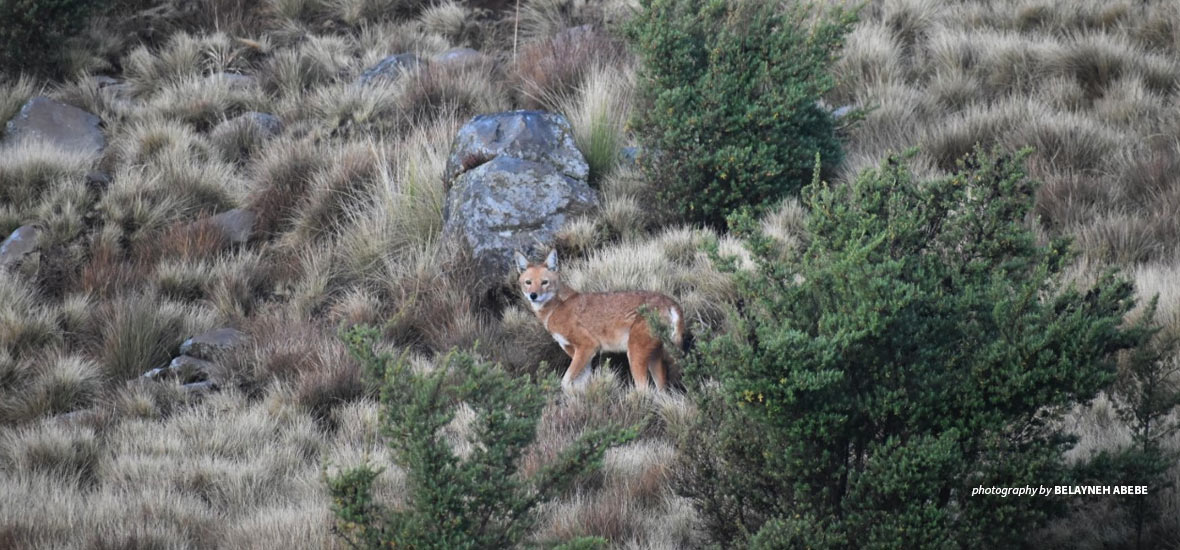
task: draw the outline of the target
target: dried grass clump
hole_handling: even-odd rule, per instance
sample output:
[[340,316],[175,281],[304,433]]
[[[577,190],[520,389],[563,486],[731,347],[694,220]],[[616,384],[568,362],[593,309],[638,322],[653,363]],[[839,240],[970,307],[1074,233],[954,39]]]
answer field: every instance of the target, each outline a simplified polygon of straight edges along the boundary
[[298,98],[311,89],[336,81],[356,69],[354,45],[344,38],[333,36],[318,36],[312,35],[296,47],[280,50],[269,58],[259,72],[259,76],[264,89],[268,92],[289,97]]
[[591,68],[575,94],[555,97],[552,101],[571,123],[576,145],[585,157],[590,169],[591,183],[598,183],[612,172],[618,164],[621,149],[626,142],[626,124],[630,117],[634,103],[635,77],[634,70],[605,66]]
[[478,60],[460,64],[450,63],[432,63],[404,79],[400,90],[399,99],[401,118],[409,128],[431,125],[438,120],[454,119],[465,120],[477,114],[509,110],[510,106],[508,95],[502,84],[504,79],[498,64],[491,58],[485,57]]
[[123,61],[124,75],[134,94],[141,97],[147,96],[170,85],[175,85],[187,79],[221,73],[241,73],[249,70],[249,56],[250,48],[220,32],[206,35],[192,35],[185,32],[180,32],[170,36],[169,40],[158,50],[154,52],[146,46],[140,46],[129,53]]
[[621,66],[626,58],[626,53],[621,43],[595,29],[587,27],[578,27],[568,29],[548,38],[529,43],[521,47],[516,59],[511,81],[517,102],[525,107],[552,110],[558,110],[557,99],[574,94],[589,72],[600,66]]
[[33,359],[28,366],[28,384],[23,386],[12,386],[13,395],[3,403],[3,417],[10,422],[25,422],[40,418],[76,411],[96,404],[104,384],[104,376],[98,364],[86,358],[55,351]]
[[43,302],[36,289],[22,278],[7,274],[0,278],[0,351],[15,359],[19,359],[35,352],[43,346],[55,342],[59,337],[57,326],[58,312],[51,306]]
[[86,154],[64,150],[43,142],[23,141],[14,145],[9,145],[0,150],[0,203],[15,212],[17,216],[27,218],[42,197],[69,183],[81,181],[93,161],[93,157]]
[[188,337],[213,327],[213,317],[208,312],[193,306],[186,306],[163,300],[149,294],[137,293],[116,298],[102,304],[94,320],[96,325],[92,328],[104,374],[111,380],[126,380],[134,378],[153,368],[161,366],[175,355],[182,341]]
[[23,74],[13,80],[8,76],[0,77],[0,120],[7,121],[18,113],[23,105],[38,92],[39,87],[33,78]]

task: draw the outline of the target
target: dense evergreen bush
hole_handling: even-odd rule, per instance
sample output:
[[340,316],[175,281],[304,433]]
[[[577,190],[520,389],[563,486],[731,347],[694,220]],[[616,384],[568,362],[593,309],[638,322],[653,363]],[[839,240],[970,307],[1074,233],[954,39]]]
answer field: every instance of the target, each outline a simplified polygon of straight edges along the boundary
[[23,72],[54,76],[59,76],[64,41],[72,37],[84,27],[87,19],[103,3],[92,0],[3,0],[0,5],[0,72],[15,76]]
[[815,18],[811,8],[756,0],[642,0],[642,9],[628,30],[644,61],[639,88],[640,103],[634,125],[648,149],[658,152],[642,159],[647,172],[656,182],[665,201],[687,219],[722,228],[729,213],[747,205],[757,210],[786,194],[796,192],[809,181],[812,162],[818,151],[827,166],[837,166],[842,156],[831,115],[815,102],[835,84],[828,71],[854,18],[852,14],[837,9]]
[[[455,550],[515,547],[534,531],[536,507],[569,486],[578,476],[599,466],[605,449],[633,438],[636,432],[607,426],[589,432],[542,471],[526,479],[518,472],[519,461],[535,438],[538,419],[549,397],[555,394],[552,384],[538,384],[529,379],[510,376],[503,369],[464,352],[448,353],[431,373],[421,373],[412,369],[406,357],[373,352],[376,330],[357,327],[344,335],[351,350],[371,377],[381,381],[382,429],[398,465],[406,470],[407,505],[390,511],[374,501],[372,487],[380,471],[367,465],[345,470],[328,479],[339,533],[352,544],[359,547]],[[453,420],[455,409],[464,402],[476,412],[470,430],[471,453],[461,458],[440,432]],[[600,542],[595,539],[567,541],[568,548],[592,548]]]
[[1142,325],[1125,326],[1122,318],[1133,304],[1133,285],[1110,273],[1080,288],[1062,275],[1071,256],[1063,239],[1040,245],[1025,223],[1037,185],[1024,176],[1023,154],[977,153],[962,160],[955,174],[935,181],[914,182],[905,157],[894,157],[845,186],[811,185],[803,194],[808,209],[809,246],[785,256],[765,236],[749,236],[760,269],[736,274],[742,298],[732,321],[735,329],[706,343],[690,370],[720,378],[720,386],[703,392],[701,433],[683,442],[688,472],[678,489],[696,500],[711,536],[719,542],[747,540],[756,548],[994,548],[1019,546],[1031,529],[1063,509],[1063,498],[972,495],[973,488],[1062,485],[1078,473],[1064,465],[1063,452],[1074,442],[1057,421],[1067,407],[1091,399],[1115,378],[1114,354],[1143,342],[1151,333]]

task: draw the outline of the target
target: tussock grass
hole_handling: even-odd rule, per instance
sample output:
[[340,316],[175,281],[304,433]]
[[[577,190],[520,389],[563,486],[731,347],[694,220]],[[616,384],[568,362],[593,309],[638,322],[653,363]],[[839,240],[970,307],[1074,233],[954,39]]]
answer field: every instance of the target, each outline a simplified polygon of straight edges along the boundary
[[48,143],[23,141],[19,144],[7,146],[0,151],[0,202],[12,209],[21,217],[31,218],[29,210],[35,208],[41,197],[72,181],[80,181],[94,160],[90,155],[60,149]]
[[617,166],[621,148],[626,143],[625,126],[630,117],[633,104],[635,75],[633,69],[621,69],[606,65],[592,68],[574,95],[568,96],[559,96],[547,102],[555,104],[571,123],[576,145],[585,157],[590,169],[591,182],[598,183]]
[[295,208],[311,186],[311,176],[328,163],[328,157],[309,140],[295,140],[282,138],[270,142],[251,165],[253,184],[247,203],[248,208],[257,215],[257,229],[265,234],[275,235],[290,227]]
[[622,22],[634,6],[626,1],[562,0],[521,0],[519,12],[519,36],[528,41],[549,38],[566,29],[586,25],[597,28],[601,30],[611,28]]
[[270,111],[268,103],[256,85],[245,86],[236,82],[230,77],[218,75],[210,76],[187,76],[165,85],[151,96],[147,109],[158,113],[167,120],[179,121],[190,124],[199,130],[208,130],[217,123],[247,111]]
[[33,79],[24,75],[12,79],[6,75],[0,82],[0,121],[7,121],[20,112],[21,108],[29,99],[37,94],[39,87]]
[[[200,0],[186,21],[176,12],[154,18],[156,35],[119,36],[113,21],[95,49],[74,62],[127,81],[123,87],[81,73],[49,94],[102,116],[110,146],[100,160],[30,143],[0,153],[0,234],[35,221],[46,233],[36,277],[0,277],[0,385],[14,390],[0,396],[0,488],[10,505],[0,504],[0,547],[336,547],[321,471],[390,459],[378,432],[379,405],[336,335],[340,326],[366,322],[381,327],[388,347],[411,348],[418,368],[430,368],[435,354],[470,345],[514,371],[559,376],[570,360],[499,274],[486,274],[442,236],[443,170],[454,133],[473,114],[517,108],[557,109],[569,118],[603,204],[597,213],[567,223],[559,238],[566,280],[582,291],[641,289],[667,293],[681,302],[697,335],[724,330],[732,280],[712,266],[702,248],[712,242],[746,269],[753,265],[741,244],[727,235],[679,226],[654,207],[651,185],[618,152],[631,143],[626,128],[637,66],[613,33],[634,5],[631,1],[521,0],[519,17],[458,2],[414,3],[398,0]],[[1180,133],[1180,10],[1173,3],[1084,0],[1065,7],[1043,0],[949,3],[928,0],[887,0],[867,5],[837,68],[840,84],[824,104],[866,107],[863,121],[848,126],[844,179],[891,150],[921,146],[912,170],[934,177],[976,145],[1036,146],[1029,171],[1043,181],[1032,222],[1044,236],[1072,235],[1088,271],[1119,263],[1130,265],[1142,298],[1160,293],[1159,322],[1175,331],[1180,151],[1169,137]],[[596,534],[618,548],[684,548],[697,546],[693,506],[668,490],[677,456],[673,442],[692,426],[696,412],[691,395],[634,396],[619,358],[605,356],[585,393],[550,402],[525,469],[540,469],[586,430],[610,423],[643,425],[640,439],[607,455],[605,468],[546,506],[537,543]],[[223,390],[202,396],[172,384],[130,379],[170,359],[183,337],[226,324],[244,329],[251,339],[221,362],[213,377]],[[1126,430],[1104,398],[1068,417],[1083,438],[1071,457],[1126,444]],[[458,65],[430,61],[392,81],[356,86],[355,77],[387,55],[411,52],[425,59],[464,45],[484,56]],[[784,253],[807,246],[802,205],[786,200],[760,222]],[[256,213],[255,235],[243,246],[231,246],[207,218],[236,206]],[[1126,536],[1123,526],[1102,523],[1110,510],[1086,509],[1065,524],[1101,525],[1062,539],[1093,547]],[[44,84],[22,78],[0,82],[0,118],[6,120]],[[251,123],[220,124],[249,109],[274,113],[286,126],[281,136],[264,138]],[[376,500],[402,506],[406,474],[393,465],[376,480]],[[471,426],[456,420],[444,435],[461,447]],[[110,185],[86,185],[85,174],[96,167],[113,176]]]
[[403,118],[411,127],[431,124],[436,120],[457,119],[466,120],[477,114],[508,110],[510,106],[509,97],[503,86],[499,67],[490,57],[459,64],[434,63],[404,79],[399,99]]
[[19,358],[35,352],[42,347],[55,342],[58,338],[56,310],[43,302],[36,289],[24,280],[14,276],[6,276],[0,279],[0,350],[4,350],[10,357]]
[[[871,108],[864,121],[851,129],[848,174],[866,160],[908,144],[918,145],[938,169],[947,170],[976,144],[1036,148],[1030,163],[1033,176],[1047,181],[1038,209],[1047,228],[1075,236],[1090,259],[1136,263],[1171,257],[1174,247],[1165,244],[1173,231],[1152,206],[1115,191],[1138,177],[1128,158],[1150,158],[1152,136],[1169,135],[1177,104],[1176,41],[1162,38],[1158,31],[1176,21],[1174,10],[1160,2],[1135,5],[1128,3],[1080,2],[1066,10],[1050,3],[1027,0],[957,5],[900,0],[870,7],[849,39],[839,69],[841,83],[830,99],[834,104],[853,103]],[[1168,205],[1172,194],[1169,188],[1155,193]]]
[[176,354],[181,342],[188,337],[213,327],[213,315],[196,307],[161,301],[149,294],[137,293],[120,297],[102,304],[94,320],[93,335],[97,339],[103,373],[112,380],[128,380],[166,363]]
[[249,50],[221,32],[205,35],[191,35],[185,32],[179,32],[170,36],[169,40],[158,50],[154,52],[146,46],[141,46],[131,51],[123,61],[124,75],[137,96],[146,96],[167,86],[188,79],[219,73],[241,73],[248,69],[248,56],[243,55]]
[[261,82],[267,91],[285,96],[298,96],[310,89],[337,80],[357,68],[354,58],[355,50],[353,44],[343,38],[331,36],[318,36],[312,35],[296,48],[280,50],[270,57],[260,71]]
[[519,103],[528,108],[558,109],[558,99],[575,93],[586,77],[595,67],[621,65],[626,58],[626,52],[621,43],[593,28],[576,28],[544,39],[529,43],[521,47],[515,61],[512,79],[513,87]]
[[35,359],[33,365],[33,380],[16,396],[12,411],[9,416],[12,421],[30,420],[78,410],[95,404],[99,398],[104,380],[98,364],[84,357],[64,355],[59,351],[46,356]]
[[5,470],[27,472],[59,477],[74,483],[88,484],[94,481],[101,458],[102,446],[95,433],[85,428],[64,427],[49,423],[42,426],[5,431],[0,437],[4,442],[0,456]]
[[462,44],[469,35],[479,32],[478,25],[471,21],[471,9],[459,2],[447,0],[432,5],[423,10],[419,17],[423,29],[428,33],[444,37],[451,43]]

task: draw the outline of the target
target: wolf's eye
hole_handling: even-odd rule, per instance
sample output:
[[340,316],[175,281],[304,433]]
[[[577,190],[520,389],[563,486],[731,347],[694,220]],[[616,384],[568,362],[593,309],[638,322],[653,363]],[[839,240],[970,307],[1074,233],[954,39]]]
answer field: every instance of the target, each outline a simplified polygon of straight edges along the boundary
[[543,285],[541,286],[546,286],[550,283],[549,282],[548,280],[543,280],[541,284]]
[[530,285],[532,284],[531,280],[525,280],[523,284]]

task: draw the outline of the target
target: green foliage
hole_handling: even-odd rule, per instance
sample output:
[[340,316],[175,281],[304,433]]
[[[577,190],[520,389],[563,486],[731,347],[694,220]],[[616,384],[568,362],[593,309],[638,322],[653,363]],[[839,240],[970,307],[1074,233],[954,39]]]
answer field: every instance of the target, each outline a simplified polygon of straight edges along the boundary
[[[1180,429],[1180,423],[1172,413],[1180,402],[1180,387],[1176,380],[1178,364],[1175,359],[1178,341],[1177,336],[1166,331],[1153,330],[1154,338],[1135,348],[1122,354],[1118,376],[1112,394],[1118,416],[1132,431],[1132,444],[1126,448],[1098,453],[1087,469],[1092,484],[1135,486],[1147,485],[1148,494],[1116,497],[1121,501],[1122,520],[1128,523],[1134,536],[1121,547],[1137,549],[1166,547],[1169,535],[1159,530],[1170,527],[1159,522],[1163,496],[1172,485],[1167,471],[1176,464],[1180,453],[1166,444]],[[1140,328],[1147,330],[1157,308],[1154,300],[1139,321]]]
[[657,183],[663,199],[691,221],[722,227],[728,214],[748,205],[756,210],[800,189],[809,179],[813,159],[818,151],[829,167],[838,165],[842,155],[831,116],[815,102],[835,84],[828,70],[841,46],[842,39],[853,23],[856,14],[835,9],[813,20],[812,10],[800,4],[785,7],[776,2],[701,0],[645,0],[629,31],[644,60],[639,88],[640,106],[634,125],[648,147],[659,152],[643,161],[644,168]]
[[54,75],[58,74],[63,41],[72,37],[84,27],[87,18],[101,2],[89,0],[4,0],[0,5],[0,60],[0,71],[14,75],[25,72]]
[[[606,426],[589,432],[553,462],[528,479],[518,473],[518,463],[535,438],[540,413],[553,392],[552,384],[536,384],[527,377],[516,378],[466,352],[453,352],[444,357],[432,373],[415,372],[404,355],[378,354],[372,350],[378,332],[371,328],[356,328],[344,334],[351,351],[372,377],[381,381],[382,427],[397,463],[407,471],[408,505],[389,511],[373,501],[372,486],[379,472],[367,465],[345,471],[329,479],[338,532],[353,545],[367,548],[456,549],[509,548],[521,543],[534,529],[536,506],[563,490],[580,475],[599,467],[605,450],[635,437],[635,431]],[[460,458],[439,432],[454,419],[454,409],[463,402],[475,411],[470,434],[471,452]],[[572,541],[577,548],[592,547],[593,541]]]
[[[689,371],[720,377],[720,387],[703,392],[701,432],[683,443],[690,474],[678,490],[696,500],[707,528],[715,541],[749,540],[756,548],[987,548],[1018,546],[1030,530],[1061,510],[1060,499],[970,495],[974,487],[1017,487],[1061,484],[1072,476],[1061,455],[1075,441],[1055,422],[1070,405],[1089,400],[1115,378],[1113,354],[1143,342],[1150,332],[1141,326],[1122,327],[1122,317],[1133,305],[1133,286],[1109,272],[1088,288],[1065,283],[1062,272],[1071,257],[1064,239],[1039,245],[1025,223],[1037,185],[1024,177],[1023,154],[977,153],[961,161],[957,173],[935,181],[914,182],[904,158],[893,157],[847,186],[812,185],[803,193],[808,209],[809,247],[784,256],[764,234],[748,237],[760,269],[736,274],[741,297],[732,322],[735,330],[706,342]],[[739,228],[753,228],[747,216]]]

